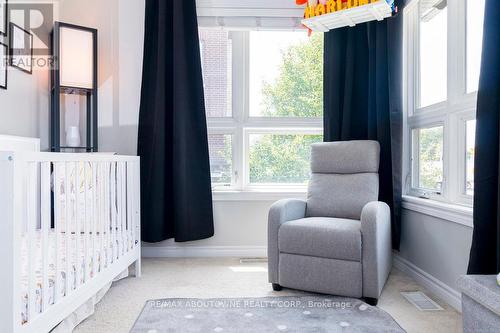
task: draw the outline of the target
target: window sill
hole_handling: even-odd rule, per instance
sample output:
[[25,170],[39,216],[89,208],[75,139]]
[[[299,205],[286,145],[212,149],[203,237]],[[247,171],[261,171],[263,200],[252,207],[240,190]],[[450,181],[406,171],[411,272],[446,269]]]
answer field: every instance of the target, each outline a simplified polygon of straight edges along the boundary
[[406,195],[404,195],[402,206],[405,209],[410,210],[441,219],[452,222],[472,228],[473,226],[473,208],[460,205],[441,202],[430,199],[424,199]]
[[273,190],[265,190],[261,189],[259,190],[246,190],[242,191],[234,190],[212,190],[213,201],[276,201],[281,199],[290,198],[306,199],[306,190],[285,190],[281,191]]

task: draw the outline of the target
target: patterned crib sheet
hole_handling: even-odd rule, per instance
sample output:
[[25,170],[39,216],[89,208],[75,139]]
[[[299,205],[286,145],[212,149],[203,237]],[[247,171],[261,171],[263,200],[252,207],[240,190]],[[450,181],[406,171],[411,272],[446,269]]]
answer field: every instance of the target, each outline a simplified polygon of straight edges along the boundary
[[[56,292],[59,297],[66,296],[66,279],[69,275],[69,289],[76,289],[77,283],[76,266],[80,265],[80,284],[85,283],[85,277],[92,278],[95,274],[93,264],[92,234],[81,233],[80,238],[78,255],[76,251],[77,236],[73,233],[69,236],[68,252],[70,257],[69,266],[69,274],[66,273],[67,268],[66,243],[67,241],[65,233],[61,232],[58,240],[59,246],[56,247],[56,234],[54,230],[50,230],[48,240],[48,270],[47,274],[48,284],[47,296],[49,305],[54,304],[56,297]],[[96,233],[96,273],[100,272],[117,258],[119,247],[119,243],[117,238],[114,247],[112,242],[106,233],[102,234]],[[24,234],[22,243],[21,254],[22,261],[21,268],[21,320],[23,324],[28,321],[29,293],[29,249],[27,237]],[[35,289],[35,306],[34,313],[42,313],[43,292],[42,249],[42,233],[37,229],[35,236],[35,260],[34,264],[36,288]],[[60,249],[57,258],[58,290],[55,290],[56,278],[56,249]],[[86,263],[85,252],[85,247],[88,252]],[[87,247],[84,246],[87,237]],[[103,249],[101,254],[101,244]]]

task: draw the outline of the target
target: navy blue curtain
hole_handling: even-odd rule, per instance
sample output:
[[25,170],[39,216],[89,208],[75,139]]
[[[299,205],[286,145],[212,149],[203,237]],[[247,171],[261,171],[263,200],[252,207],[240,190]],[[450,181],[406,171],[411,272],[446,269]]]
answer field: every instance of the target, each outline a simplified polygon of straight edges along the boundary
[[139,123],[138,154],[141,158],[141,191],[142,239],[147,242],[158,242],[172,237],[179,242],[197,240],[214,236],[210,172],[200,53],[195,0],[146,0],[145,34],[142,90]]
[[[325,33],[324,66],[324,141],[366,140],[378,140],[381,146],[380,179],[379,199],[387,203],[391,207],[392,217],[392,240],[393,248],[400,249],[402,162],[402,27],[402,14],[379,22],[376,21],[338,29]],[[397,5],[401,13],[404,3],[401,1]]]
[[496,0],[486,0],[484,24],[482,59],[477,105],[477,113],[474,182],[474,210],[473,214],[474,224],[473,238],[468,269],[468,274],[497,274],[500,270],[500,185],[499,181],[500,169],[499,159],[500,155],[500,2]]

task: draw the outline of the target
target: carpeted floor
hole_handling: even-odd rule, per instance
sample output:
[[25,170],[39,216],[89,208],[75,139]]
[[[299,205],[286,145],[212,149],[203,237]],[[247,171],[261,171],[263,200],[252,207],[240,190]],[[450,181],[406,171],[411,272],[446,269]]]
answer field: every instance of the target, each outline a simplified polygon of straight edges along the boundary
[[[259,297],[272,296],[303,295],[303,293],[285,289],[280,292],[274,292],[267,282],[267,263],[241,264],[238,259],[143,259],[143,275],[140,279],[130,278],[115,283],[101,302],[97,305],[95,314],[76,328],[75,333],[128,332],[141,311],[146,301],[151,299],[168,298],[190,298]],[[397,270],[393,270],[379,302],[379,307],[387,312],[408,332],[437,332],[441,333],[462,331],[460,314],[430,294],[429,295],[443,307],[445,311],[427,312],[421,312],[408,302],[400,295],[400,291],[424,290],[414,282],[414,281]]]

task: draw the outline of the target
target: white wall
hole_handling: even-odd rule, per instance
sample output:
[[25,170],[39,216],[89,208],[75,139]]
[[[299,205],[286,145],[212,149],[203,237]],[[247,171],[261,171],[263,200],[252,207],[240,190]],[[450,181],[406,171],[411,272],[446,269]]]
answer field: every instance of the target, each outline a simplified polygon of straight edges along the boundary
[[267,213],[273,201],[214,201],[214,221],[215,235],[211,238],[194,242],[176,243],[172,240],[169,240],[155,244],[143,244],[143,255],[148,256],[216,256],[220,255],[227,256],[259,257],[266,256],[267,250]]
[[[0,134],[23,136],[41,138],[41,149],[46,151],[49,147],[49,72],[46,68],[42,69],[34,68],[32,75],[23,72],[13,67],[8,67],[8,90],[0,89]],[[0,41],[6,37],[0,36]]]
[[22,72],[11,67],[8,73],[8,90],[0,89],[0,134],[14,135],[41,138],[41,148],[47,150],[49,145],[49,101],[48,70],[36,71],[31,75]]
[[98,80],[99,96],[98,104],[99,120],[99,150],[105,152],[117,152],[121,154],[136,155],[138,117],[140,102],[140,94],[142,75],[143,41],[144,35],[144,0],[85,0],[65,0],[62,4],[60,10],[61,21],[91,27],[98,29],[98,56],[99,64],[98,68],[99,76]]

